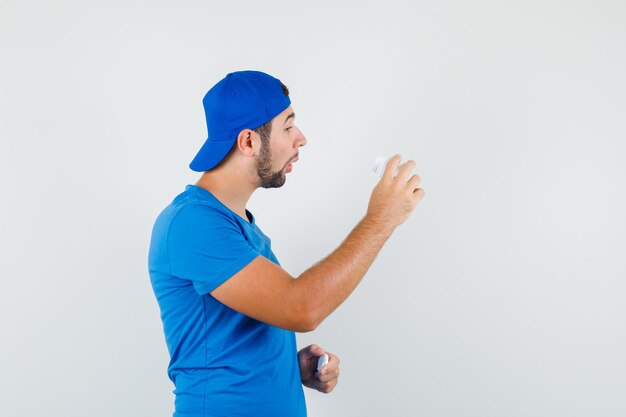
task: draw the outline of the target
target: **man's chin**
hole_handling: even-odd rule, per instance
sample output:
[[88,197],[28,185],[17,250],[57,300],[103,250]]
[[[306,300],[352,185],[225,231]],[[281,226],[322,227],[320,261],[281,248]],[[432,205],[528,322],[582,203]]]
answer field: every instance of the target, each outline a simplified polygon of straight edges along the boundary
[[286,180],[286,175],[281,172],[274,176],[268,181],[261,181],[260,185],[261,187],[266,189],[275,188],[279,188],[283,186],[285,184]]

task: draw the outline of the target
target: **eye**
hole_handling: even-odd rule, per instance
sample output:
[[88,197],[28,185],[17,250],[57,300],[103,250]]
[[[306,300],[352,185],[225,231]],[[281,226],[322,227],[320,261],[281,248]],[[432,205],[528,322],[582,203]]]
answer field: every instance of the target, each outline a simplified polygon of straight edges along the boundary
[[290,130],[293,126],[285,128],[286,131]]

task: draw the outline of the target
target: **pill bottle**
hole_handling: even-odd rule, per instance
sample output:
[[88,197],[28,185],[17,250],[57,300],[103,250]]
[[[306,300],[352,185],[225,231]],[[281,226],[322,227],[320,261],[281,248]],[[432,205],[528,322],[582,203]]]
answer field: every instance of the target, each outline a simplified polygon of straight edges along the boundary
[[[373,168],[373,172],[377,174],[379,178],[383,176],[382,175],[384,172],[387,164],[391,159],[392,157],[377,156],[376,160],[375,160]],[[397,166],[395,171],[394,176],[397,176],[399,171],[399,167],[400,165]]]

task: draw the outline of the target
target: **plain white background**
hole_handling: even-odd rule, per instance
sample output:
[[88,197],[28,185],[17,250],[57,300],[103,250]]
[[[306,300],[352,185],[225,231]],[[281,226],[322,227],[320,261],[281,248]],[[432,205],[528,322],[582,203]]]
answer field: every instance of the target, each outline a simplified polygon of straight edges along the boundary
[[282,189],[258,190],[248,204],[285,269],[295,277],[335,249],[364,214],[377,177],[370,171],[376,155],[400,154],[416,161],[426,195],[409,220],[396,230],[353,295],[313,333],[298,335],[299,347],[316,342],[342,358],[340,383],[329,396],[306,389],[309,416],[622,416],[626,414],[626,306],[625,221],[626,7],[622,1],[512,1],[264,2],[14,1],[0,1],[0,149],[2,277],[0,291],[1,354],[0,416],[170,416],[174,389],[166,375],[168,357],[157,306],[147,274],[147,253],[152,223],[162,208],[199,176],[187,167],[207,135],[201,99],[209,88],[231,70],[256,69],[273,74],[289,86],[298,124],[309,140]]

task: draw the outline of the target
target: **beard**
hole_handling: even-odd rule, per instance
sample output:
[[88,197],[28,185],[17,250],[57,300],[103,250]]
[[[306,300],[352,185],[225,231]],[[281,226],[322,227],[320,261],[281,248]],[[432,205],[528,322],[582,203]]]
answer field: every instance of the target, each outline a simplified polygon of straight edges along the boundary
[[261,140],[261,146],[260,155],[257,161],[257,173],[259,180],[259,186],[263,188],[278,188],[283,186],[286,180],[286,176],[282,169],[276,172],[272,172],[271,162],[272,156],[269,144],[269,137],[268,140]]

